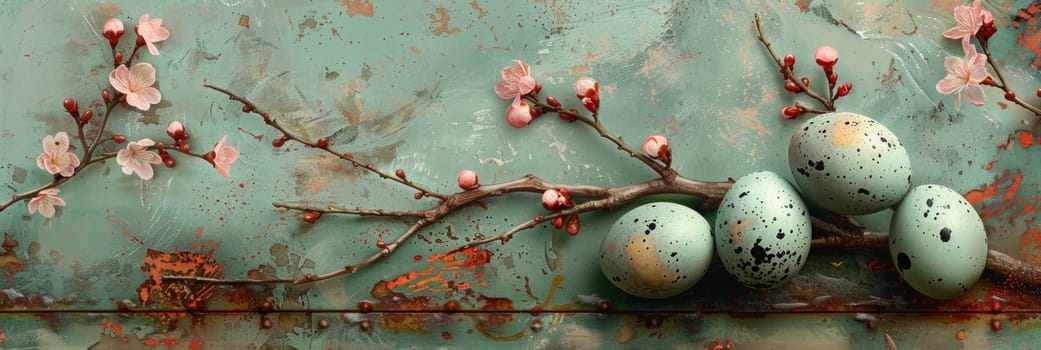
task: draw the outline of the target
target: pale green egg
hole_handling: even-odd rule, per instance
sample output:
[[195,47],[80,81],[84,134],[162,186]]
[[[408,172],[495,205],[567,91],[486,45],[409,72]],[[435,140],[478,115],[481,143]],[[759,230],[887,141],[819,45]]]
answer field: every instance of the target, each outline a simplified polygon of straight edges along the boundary
[[715,246],[721,261],[729,273],[745,286],[760,289],[774,288],[782,285],[796,275],[805,263],[809,252],[812,238],[812,228],[809,214],[796,189],[787,181],[775,173],[763,171],[747,175],[736,181],[721,202],[715,222]]
[[988,252],[987,236],[982,222],[977,212],[960,194],[949,188],[938,185],[922,185],[913,188],[896,208],[890,225],[890,253],[898,272],[909,285],[926,296],[938,299],[949,299],[964,294],[979,278],[985,266]]
[[620,289],[629,294],[640,297],[656,299],[674,296],[691,288],[702,278],[713,260],[713,244],[709,224],[699,213],[683,205],[667,202],[657,202],[642,205],[624,214],[613,225],[601,244],[600,266],[604,276]]
[[860,215],[877,212],[895,205],[910,189],[911,163],[906,150],[894,134],[885,126],[866,116],[844,112],[833,112],[811,118],[797,129],[790,142],[788,156],[793,177],[808,200],[838,214]]

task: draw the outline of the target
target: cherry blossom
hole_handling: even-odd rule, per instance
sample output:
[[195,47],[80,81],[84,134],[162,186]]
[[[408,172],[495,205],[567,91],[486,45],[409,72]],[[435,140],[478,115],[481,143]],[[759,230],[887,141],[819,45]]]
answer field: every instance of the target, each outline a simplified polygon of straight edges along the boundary
[[955,94],[955,108],[960,111],[961,96],[963,92],[969,102],[975,105],[983,105],[985,101],[984,91],[980,85],[989,75],[986,68],[987,55],[978,54],[974,45],[967,41],[962,41],[965,59],[948,56],[944,62],[944,68],[948,75],[936,84],[936,90],[942,94]]
[[212,162],[217,173],[227,178],[230,178],[230,165],[236,161],[240,154],[238,150],[233,147],[224,145],[227,135],[224,135],[215,146],[212,152]]
[[534,114],[532,113],[532,109],[529,103],[519,97],[517,97],[506,110],[505,115],[508,123],[515,128],[522,128],[530,124],[534,118]]
[[141,179],[146,180],[151,179],[154,174],[151,164],[157,164],[162,163],[161,157],[156,153],[148,150],[148,148],[156,144],[153,140],[146,138],[135,142],[130,142],[125,149],[118,151],[117,156],[117,162],[121,167],[124,174],[130,175],[136,173]]
[[150,105],[159,103],[162,97],[160,92],[151,86],[155,83],[155,69],[150,63],[139,63],[128,69],[125,65],[121,64],[109,74],[109,82],[116,90],[126,95],[126,103],[143,111],[147,111],[150,107]]
[[33,198],[31,198],[28,202],[27,206],[30,214],[34,214],[38,211],[43,216],[47,218],[52,218],[55,213],[55,206],[66,206],[65,202],[62,198],[58,197],[60,190],[56,188],[50,188],[39,191]]
[[104,23],[103,28],[103,36],[109,40],[110,46],[115,47],[123,34],[124,34],[124,26],[123,22],[116,18],[110,18]]
[[39,156],[37,160],[38,167],[52,174],[59,174],[64,177],[71,177],[75,172],[75,168],[80,165],[80,159],[75,154],[68,152],[69,146],[69,136],[64,132],[59,132],[53,136],[48,135],[44,138],[43,143],[44,153]]
[[458,174],[457,179],[457,183],[460,188],[464,190],[472,190],[477,188],[480,186],[479,183],[478,178],[476,173],[470,170],[463,170]]
[[145,14],[140,17],[138,25],[136,27],[136,32],[143,41],[152,55],[158,55],[159,53],[154,43],[166,40],[169,37],[170,33],[167,29],[162,27],[162,19],[158,18],[150,19],[148,14]]
[[960,39],[965,43],[969,42],[986,23],[993,24],[993,16],[988,10],[983,9],[981,0],[975,0],[971,6],[957,6],[954,10],[954,15],[956,22],[956,26],[947,30],[943,34],[944,37],[952,39]]
[[503,68],[501,72],[502,80],[496,84],[495,91],[500,98],[507,100],[523,96],[536,89],[538,84],[531,75],[529,66],[524,62],[519,60],[515,60],[516,65]]

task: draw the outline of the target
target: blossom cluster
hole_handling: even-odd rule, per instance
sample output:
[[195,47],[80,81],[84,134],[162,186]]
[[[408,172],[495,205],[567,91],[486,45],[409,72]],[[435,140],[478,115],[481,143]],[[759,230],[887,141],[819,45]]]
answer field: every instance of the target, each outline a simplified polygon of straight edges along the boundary
[[[156,81],[156,69],[152,64],[142,62],[128,66],[142,46],[152,55],[160,54],[156,44],[170,38],[170,31],[162,26],[162,19],[143,14],[133,29],[137,36],[132,53],[128,56],[116,48],[125,32],[124,22],[116,18],[109,19],[103,24],[102,35],[107,40],[112,51],[113,69],[107,76],[112,90],[106,88],[101,91],[102,98],[111,113],[113,104],[123,104],[145,112],[162,100],[162,93],[153,86]],[[114,157],[124,174],[135,175],[144,180],[151,179],[154,175],[153,165],[161,163],[173,168],[176,163],[166,148],[201,158],[213,165],[218,174],[230,178],[230,166],[239,156],[238,150],[225,144],[227,134],[222,137],[213,150],[203,155],[192,154],[187,143],[188,136],[181,121],[172,121],[167,128],[167,134],[175,141],[171,147],[147,138],[127,143],[126,147],[111,155],[103,155],[99,157]],[[64,131],[43,138],[43,153],[37,157],[37,164],[39,168],[55,176],[56,181],[35,192],[29,192],[28,209],[30,214],[38,213],[47,218],[54,217],[57,206],[65,206],[66,202],[58,196],[61,191],[55,187],[61,183],[57,179],[73,177],[95,157],[94,150],[101,142],[112,141],[118,144],[126,142],[126,136],[117,134],[103,140],[99,138],[89,145],[87,140],[82,140],[85,147],[82,157],[70,151],[70,136]],[[84,137],[84,129],[93,119],[94,111],[90,109],[81,111],[76,99],[69,98],[63,101],[64,110],[76,121],[80,138]],[[100,124],[97,134],[101,134],[106,126],[107,117]]]
[[949,29],[942,34],[945,38],[960,40],[964,54],[964,58],[948,56],[944,59],[944,69],[948,75],[936,84],[936,91],[942,94],[955,96],[955,108],[960,111],[962,94],[971,103],[978,106],[983,105],[986,99],[981,85],[990,84],[990,76],[986,67],[988,59],[987,55],[978,53],[976,47],[970,39],[975,38],[980,41],[981,45],[985,45],[988,39],[997,31],[992,13],[983,8],[981,0],[975,0],[971,6],[957,6],[954,10],[954,17],[957,23],[955,27]]

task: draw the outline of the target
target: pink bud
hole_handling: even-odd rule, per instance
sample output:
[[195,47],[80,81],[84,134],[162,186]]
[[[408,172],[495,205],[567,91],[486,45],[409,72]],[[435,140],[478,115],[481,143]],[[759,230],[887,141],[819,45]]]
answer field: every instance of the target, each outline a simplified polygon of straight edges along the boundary
[[114,18],[110,18],[104,23],[103,28],[103,36],[109,40],[110,46],[114,47],[117,45],[120,38],[124,32],[124,26],[122,22],[118,19]]
[[561,189],[549,189],[544,192],[542,198],[542,205],[548,210],[555,210],[571,206],[572,204],[569,196],[565,190]]
[[470,170],[463,170],[458,174],[457,179],[457,183],[460,188],[464,190],[472,190],[477,188],[480,186],[479,183],[478,178],[476,173]]
[[167,134],[176,141],[183,139],[185,135],[184,128],[183,124],[179,121],[172,121],[168,126],[166,130]]
[[506,109],[505,116],[508,123],[515,128],[522,128],[530,124],[534,117],[532,113],[532,109],[526,101],[518,97],[514,99],[514,102]]
[[825,71],[830,72],[832,68],[837,62],[838,58],[838,54],[836,50],[832,47],[828,46],[820,46],[815,52],[814,56],[817,64],[823,67]]
[[658,158],[660,149],[663,146],[668,146],[668,139],[661,135],[653,135],[648,137],[645,141],[642,146],[642,150],[644,153],[652,158]]
[[587,102],[584,100],[588,98],[591,103],[598,106],[600,101],[598,92],[599,90],[598,82],[592,78],[584,77],[577,80],[575,84],[576,97],[583,101],[583,105]]

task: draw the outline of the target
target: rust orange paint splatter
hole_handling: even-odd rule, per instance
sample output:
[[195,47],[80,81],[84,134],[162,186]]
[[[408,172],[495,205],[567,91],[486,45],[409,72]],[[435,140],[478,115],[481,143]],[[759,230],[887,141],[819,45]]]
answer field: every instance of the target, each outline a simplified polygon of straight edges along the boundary
[[[988,185],[984,185],[981,189],[970,191],[964,195],[965,199],[976,208],[982,220],[986,221],[987,219],[1001,215],[1009,208],[1023,203],[1024,199],[1020,198],[1016,198],[1016,194],[1019,190],[1024,177],[1020,170],[1016,170],[1014,176],[1010,170],[1004,170],[1002,174],[996,178],[994,182]],[[1010,217],[1009,222],[1011,223],[1014,217]]]
[[138,287],[138,294],[142,304],[180,303],[190,299],[204,299],[214,288],[210,286],[201,288],[181,282],[162,281],[162,275],[177,275],[200,276],[218,278],[223,277],[223,265],[212,261],[213,249],[206,253],[184,252],[165,252],[148,249],[142,269],[150,277]]
[[106,331],[111,331],[114,337],[118,337],[122,336],[122,327],[110,320],[106,319],[102,323],[103,332]]
[[437,36],[445,35],[449,35],[460,32],[459,27],[449,27],[450,17],[445,8],[439,7],[435,9],[436,13],[432,13],[428,15],[431,23],[436,26],[432,29],[432,33]]
[[374,13],[373,3],[369,0],[341,0],[341,5],[347,8],[347,16],[352,17],[359,15],[366,17],[373,17]]
[[1041,68],[1041,29],[1038,25],[1037,17],[1041,12],[1041,5],[1035,3],[1031,3],[1026,8],[1019,10],[1016,14],[1016,22],[1025,23],[1027,26],[1022,33],[1018,35],[1016,44],[1032,52],[1035,56],[1031,63],[1034,68]]
[[[421,270],[413,271],[403,274],[392,280],[386,282],[387,289],[392,290],[399,287],[406,287],[411,294],[426,291],[439,292],[464,290],[477,286],[487,286],[487,281],[470,282],[453,280],[459,277],[458,271],[473,269],[490,262],[492,255],[489,251],[475,247],[471,247],[454,254],[436,254],[426,259],[428,263],[441,264],[440,268],[433,266],[429,266]],[[471,278],[480,279],[484,275],[480,273],[474,273]]]
[[2,245],[3,251],[0,255],[0,271],[3,271],[5,279],[9,281],[13,280],[14,276],[19,273],[23,272],[27,270],[26,264],[20,259],[19,259],[14,251],[20,244],[17,240],[14,240],[10,234],[4,232],[4,239]]

